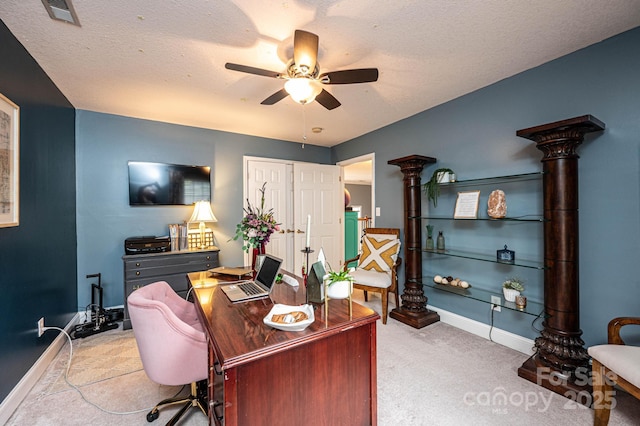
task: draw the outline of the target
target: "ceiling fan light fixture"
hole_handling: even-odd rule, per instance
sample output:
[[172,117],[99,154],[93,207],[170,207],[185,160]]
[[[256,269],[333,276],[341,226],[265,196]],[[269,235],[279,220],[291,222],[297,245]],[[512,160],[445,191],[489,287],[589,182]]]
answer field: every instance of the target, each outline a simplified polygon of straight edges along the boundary
[[313,80],[306,78],[292,78],[285,82],[284,86],[287,93],[297,102],[301,104],[311,103],[322,90],[322,89],[319,83]]

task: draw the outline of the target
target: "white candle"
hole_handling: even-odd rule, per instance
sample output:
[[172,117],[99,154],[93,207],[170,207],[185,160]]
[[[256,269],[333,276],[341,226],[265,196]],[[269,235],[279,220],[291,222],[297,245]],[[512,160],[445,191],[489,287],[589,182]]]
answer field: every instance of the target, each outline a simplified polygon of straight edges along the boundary
[[309,248],[310,246],[310,233],[311,217],[309,214],[307,218],[306,238],[306,248]]

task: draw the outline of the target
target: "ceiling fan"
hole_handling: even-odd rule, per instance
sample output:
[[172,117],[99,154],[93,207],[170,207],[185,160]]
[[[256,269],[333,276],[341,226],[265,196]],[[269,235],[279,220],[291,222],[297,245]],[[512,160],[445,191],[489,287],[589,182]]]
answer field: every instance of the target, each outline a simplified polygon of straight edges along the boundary
[[261,102],[264,105],[272,105],[290,95],[297,102],[303,104],[309,103],[316,100],[329,111],[338,107],[342,104],[332,95],[322,87],[322,85],[333,84],[346,84],[375,82],[378,78],[378,68],[371,68],[355,69],[320,73],[317,59],[319,40],[318,35],[302,30],[296,30],[294,36],[294,48],[293,57],[289,62],[286,73],[281,73],[233,63],[226,63],[225,68],[241,72],[274,78],[286,80],[284,87]]

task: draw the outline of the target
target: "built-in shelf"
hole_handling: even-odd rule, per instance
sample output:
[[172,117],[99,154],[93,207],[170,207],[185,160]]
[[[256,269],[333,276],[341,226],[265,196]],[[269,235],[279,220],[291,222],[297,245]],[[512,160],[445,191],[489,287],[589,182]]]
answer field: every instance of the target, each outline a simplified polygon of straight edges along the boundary
[[[516,258],[513,263],[501,262],[498,261],[495,253],[490,255],[488,254],[451,249],[447,249],[444,251],[430,250],[422,249],[422,252],[435,256],[446,256],[469,259],[487,262],[503,264],[513,266],[542,270],[546,268],[542,262]],[[408,248],[408,250],[412,250],[412,248]]]
[[533,180],[542,179],[543,172],[533,172],[531,173],[517,174],[513,175],[499,176],[461,180],[457,180],[454,182],[444,182],[440,183],[441,187],[462,187],[469,186],[486,185],[500,183],[504,183],[519,182]]
[[534,316],[543,316],[544,308],[543,304],[535,301],[528,300],[525,308],[518,308],[514,302],[507,302],[501,292],[494,292],[478,288],[473,286],[466,289],[449,285],[435,284],[432,276],[425,276],[421,281],[417,281],[417,284],[440,291],[457,295],[490,304],[494,303],[491,296],[498,296],[501,301],[500,306],[514,311],[523,313]]
[[409,219],[436,220],[446,220],[467,221],[471,221],[478,220],[476,221],[499,222],[529,222],[540,223],[546,220],[540,215],[524,215],[526,216],[511,217],[507,217],[498,219],[494,218],[485,218],[463,219],[456,219],[451,216],[433,216],[409,217]]

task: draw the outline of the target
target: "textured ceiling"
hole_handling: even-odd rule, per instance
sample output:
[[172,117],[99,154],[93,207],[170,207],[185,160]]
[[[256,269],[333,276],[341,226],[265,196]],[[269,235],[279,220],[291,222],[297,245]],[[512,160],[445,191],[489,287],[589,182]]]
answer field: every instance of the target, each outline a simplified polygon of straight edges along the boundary
[[[0,17],[75,107],[75,108],[298,142],[327,146],[333,146],[640,25],[640,0],[340,0],[238,0],[234,1],[212,0],[73,0],[81,27],[50,19],[41,0],[1,0]],[[304,29],[320,37],[319,60],[321,72],[358,68],[377,67],[381,75],[376,83],[325,86],[343,105],[330,112],[315,102],[304,107],[287,98],[272,106],[259,105],[261,101],[282,87],[283,81],[224,69],[226,61],[282,72],[291,56],[294,29]],[[325,129],[319,134],[310,132],[313,126]]]

